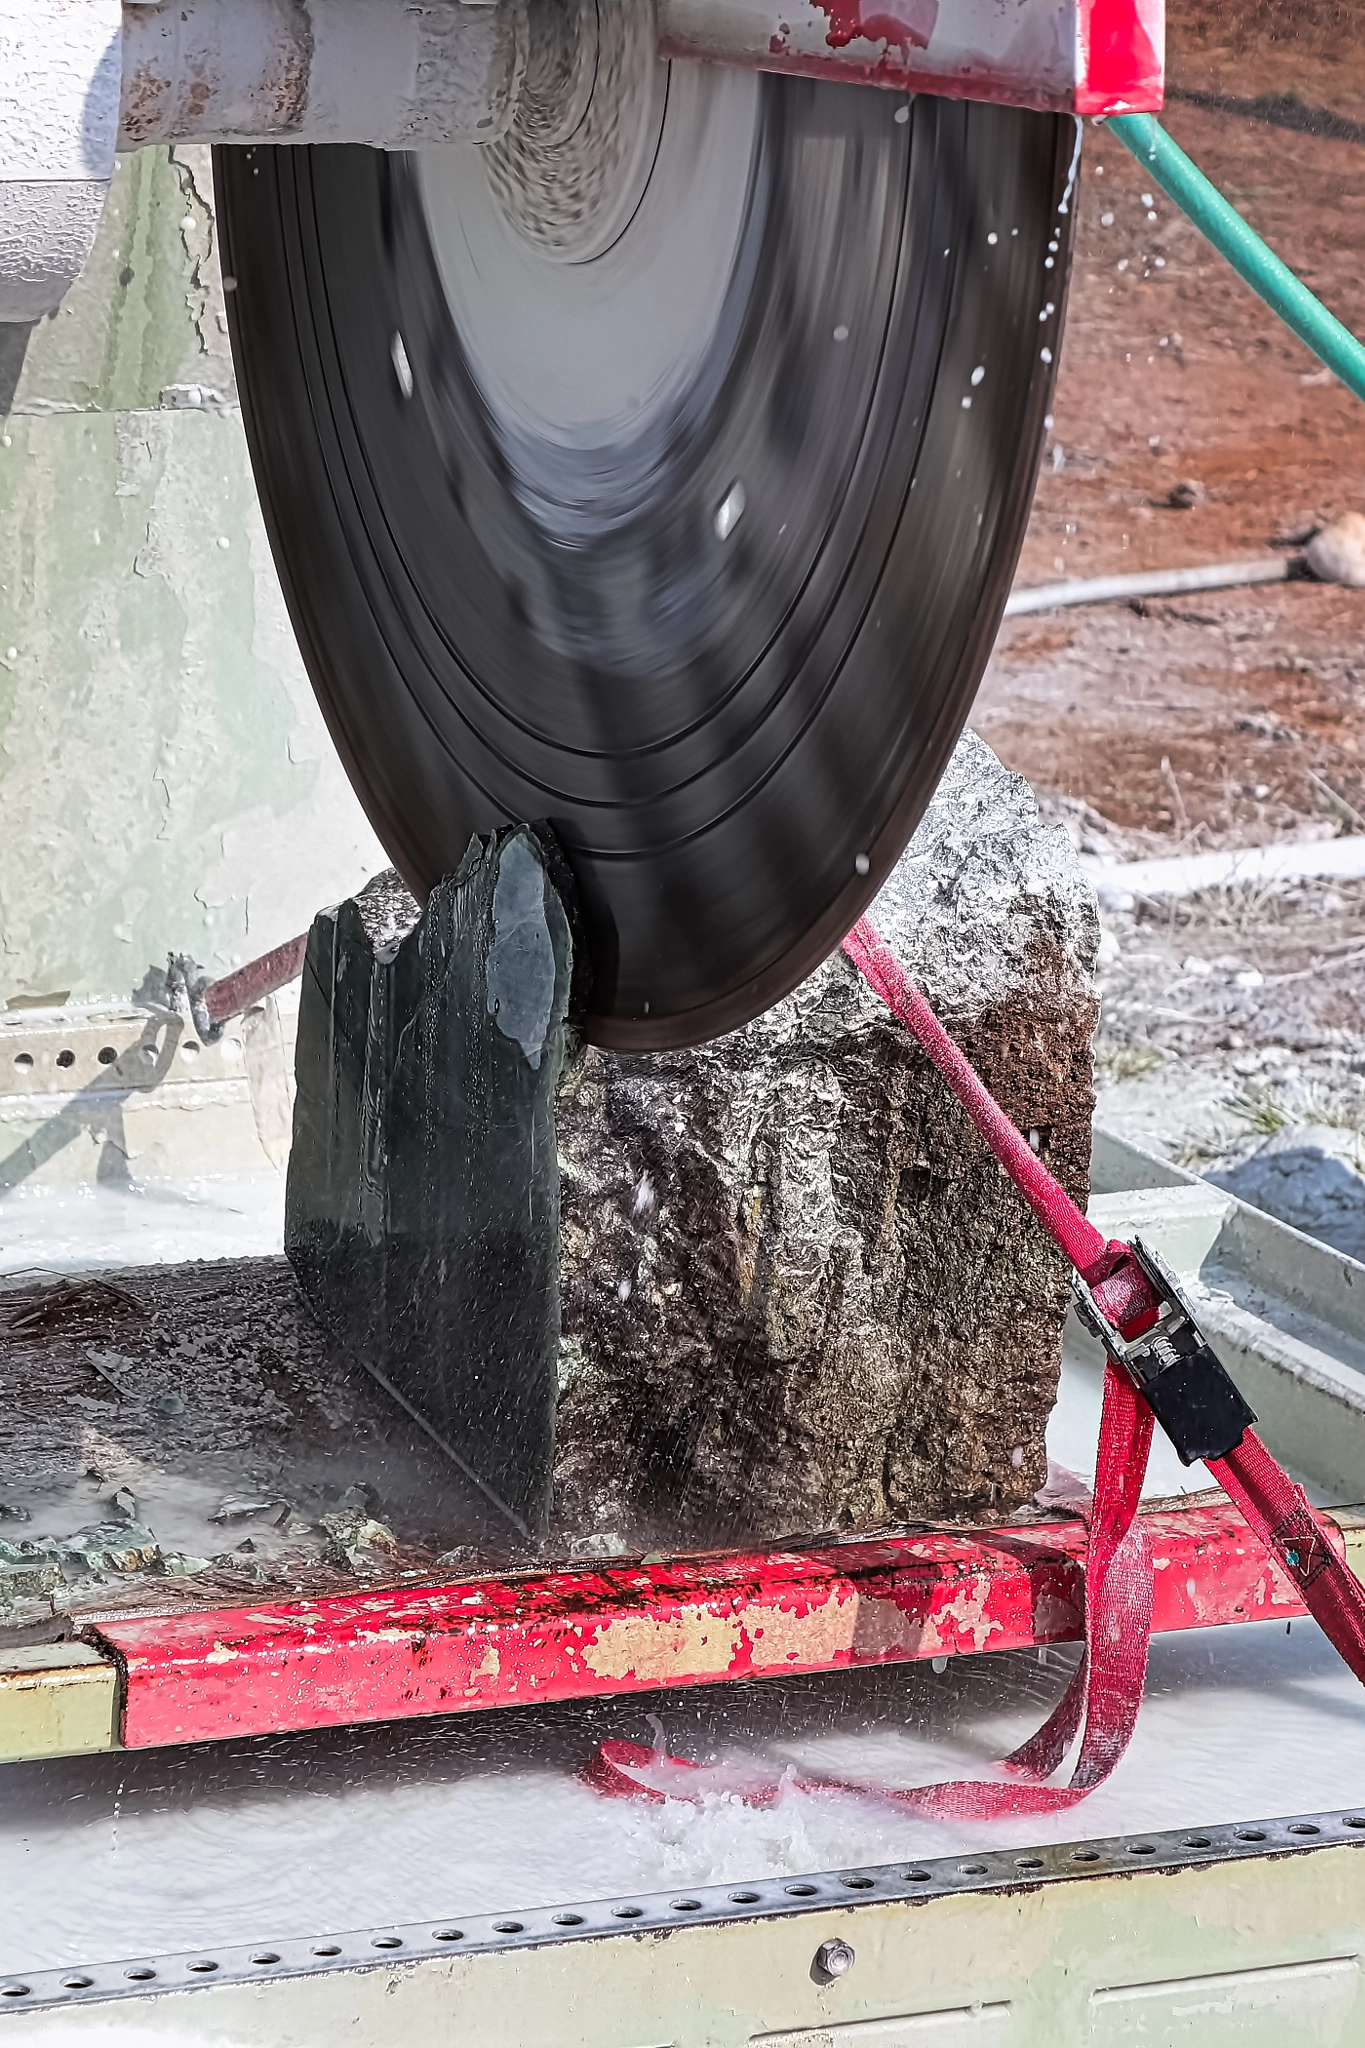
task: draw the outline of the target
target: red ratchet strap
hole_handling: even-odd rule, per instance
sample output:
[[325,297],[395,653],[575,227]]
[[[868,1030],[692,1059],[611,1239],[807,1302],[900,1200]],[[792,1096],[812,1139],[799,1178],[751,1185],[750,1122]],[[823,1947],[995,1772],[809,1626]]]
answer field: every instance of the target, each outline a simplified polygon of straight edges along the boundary
[[[1365,1591],[1347,1566],[1339,1533],[1318,1515],[1254,1432],[1254,1416],[1203,1338],[1174,1277],[1146,1246],[1105,1240],[1061,1187],[1001,1109],[872,925],[863,918],[843,942],[846,955],[928,1055],[1000,1163],[1077,1272],[1077,1306],[1108,1352],[1094,1498],[1089,1517],[1084,1652],[1069,1687],[1043,1729],[1001,1763],[1002,1777],[894,1790],[827,1778],[754,1779],[700,1768],[637,1744],[614,1741],[601,1745],[585,1776],[602,1791],[655,1800],[723,1792],[752,1804],[769,1804],[784,1785],[866,1794],[942,1818],[987,1818],[1062,1810],[1083,1798],[1113,1772],[1133,1733],[1144,1688],[1152,1610],[1152,1568],[1139,1508],[1155,1420],[1161,1422],[1186,1465],[1201,1459],[1274,1559],[1296,1583],[1308,1608],[1357,1677],[1365,1683]],[[1046,1784],[1084,1726],[1069,1782]]]

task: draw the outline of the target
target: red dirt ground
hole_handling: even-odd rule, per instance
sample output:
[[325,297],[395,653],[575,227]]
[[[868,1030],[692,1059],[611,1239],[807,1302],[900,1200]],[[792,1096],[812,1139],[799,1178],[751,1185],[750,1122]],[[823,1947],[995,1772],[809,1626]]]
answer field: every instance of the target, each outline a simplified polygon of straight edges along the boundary
[[[1208,246],[1102,125],[1086,127],[1076,256],[1054,421],[1019,575],[1020,583],[1262,556],[1325,519],[1365,504],[1365,408],[1318,364]],[[1365,592],[1296,583],[1132,607],[1111,605],[1020,619],[1004,627],[974,721],[1005,759],[1039,786],[1083,799],[1154,851],[1291,836],[1365,821]],[[1348,325],[1365,334],[1365,145],[1303,134],[1173,100],[1163,120],[1177,140]],[[1365,122],[1365,9],[1318,0],[1303,6],[1174,0],[1170,24],[1172,85],[1247,97],[1274,91]],[[1205,494],[1193,511],[1170,508],[1171,487],[1188,478]]]

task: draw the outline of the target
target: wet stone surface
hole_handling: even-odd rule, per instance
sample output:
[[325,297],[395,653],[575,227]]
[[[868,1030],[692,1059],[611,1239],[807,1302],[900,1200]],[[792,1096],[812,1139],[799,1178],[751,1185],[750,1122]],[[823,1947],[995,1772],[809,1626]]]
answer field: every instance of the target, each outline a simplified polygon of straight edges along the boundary
[[[65,1617],[278,1598],[507,1569],[533,1560],[806,1539],[915,1520],[1024,1518],[1046,1471],[1043,1429],[1054,1399],[1067,1288],[1061,1264],[920,1053],[840,954],[749,1028],[696,1051],[637,1058],[574,1049],[571,917],[526,828],[479,843],[425,915],[392,875],[315,926],[299,1036],[299,1095],[287,1220],[291,1256],[16,1287],[0,1296],[7,1402],[0,1410],[0,1635],[46,1639]],[[971,735],[872,916],[1013,1116],[1074,1195],[1084,1197],[1089,1143],[1096,909],[1064,833],[1042,825],[1029,789]]]
[[[556,1532],[604,1548],[741,1542],[916,1519],[1003,1514],[1028,1501],[1045,1479],[1044,1425],[1055,1398],[1067,1285],[1064,1267],[922,1054],[839,953],[786,1000],[746,1029],[692,1052],[629,1058],[589,1050],[560,1091],[563,1325],[555,1480]],[[1011,1115],[1076,1199],[1087,1194],[1097,907],[1064,834],[1041,823],[1031,791],[967,734],[911,847],[869,913]]]
[[294,1132],[286,1200],[285,1251],[324,1330],[374,1372],[487,1492],[518,1536],[537,1538],[547,1522],[560,1322],[557,1271],[559,1200],[553,1101],[566,1056],[574,956],[567,896],[549,876],[560,859],[549,840],[522,826],[473,841],[457,874],[434,891],[423,915],[393,875],[380,876],[360,898],[318,916],[310,936],[299,1021]]
[[444,1553],[462,1543],[496,1564],[507,1557],[506,1542],[491,1510],[440,1449],[364,1370],[318,1328],[284,1259],[267,1258],[120,1271],[116,1281],[21,1282],[0,1288],[0,1343],[5,1399],[0,1405],[0,1643],[50,1640],[99,1615],[322,1596],[386,1580],[442,1574]]
[[[1064,1269],[922,1055],[841,955],[749,1028],[687,1053],[625,1057],[591,1049],[571,1057],[569,913],[538,869],[512,882],[509,856],[534,842],[509,836],[477,845],[423,918],[392,876],[315,926],[300,1029],[299,1088],[287,1231],[290,1257],[325,1328],[382,1377],[455,1455],[556,1551],[600,1556],[872,1528],[909,1519],[1002,1516],[1028,1502],[1047,1474],[1043,1432],[1055,1395],[1067,1290]],[[1096,905],[1065,834],[1042,823],[1029,788],[968,734],[908,853],[874,906],[873,919],[1061,1180],[1084,1200],[1089,1152]]]

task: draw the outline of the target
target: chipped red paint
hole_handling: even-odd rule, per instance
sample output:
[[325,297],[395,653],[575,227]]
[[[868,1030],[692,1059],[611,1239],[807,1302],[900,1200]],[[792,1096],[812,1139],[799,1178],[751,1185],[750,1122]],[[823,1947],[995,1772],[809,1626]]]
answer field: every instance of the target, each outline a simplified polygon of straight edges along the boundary
[[1164,0],[995,0],[992,6],[964,6],[941,14],[939,0],[790,0],[774,30],[770,0],[731,0],[724,10],[706,9],[696,0],[661,0],[661,49],[665,57],[700,59],[819,79],[842,80],[907,92],[1072,113],[1159,112],[1164,102]]
[[[889,58],[884,54],[865,60],[847,54],[826,58],[796,50],[788,42],[772,37],[766,55],[727,52],[720,61],[732,66],[820,80],[839,80],[909,93],[921,92],[943,98],[1018,106],[1039,111],[1074,112],[1074,92],[1049,89],[1030,72],[1004,66],[966,65],[954,73]],[[664,58],[691,60],[708,58],[704,48],[685,39],[664,37],[659,46]]]
[[[1080,1638],[1085,1529],[1072,1522],[976,1532],[941,1531],[806,1551],[701,1558],[367,1591],[325,1600],[104,1622],[97,1633],[118,1659],[124,1678],[123,1741],[138,1748],[589,1697],[1072,1641]],[[1303,1601],[1228,1505],[1151,1513],[1157,1630],[1300,1615]]]
[[858,0],[814,0],[817,7],[828,17],[830,25],[826,39],[831,49],[843,49],[856,40],[884,43],[888,49],[898,49],[907,61],[911,48],[927,51],[938,16],[938,0],[899,0],[899,4],[888,9],[865,12]]

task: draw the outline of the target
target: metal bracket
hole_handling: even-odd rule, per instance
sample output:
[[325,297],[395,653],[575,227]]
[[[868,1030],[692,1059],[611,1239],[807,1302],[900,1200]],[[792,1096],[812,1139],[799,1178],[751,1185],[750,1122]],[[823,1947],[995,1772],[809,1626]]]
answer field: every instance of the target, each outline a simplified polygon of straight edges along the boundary
[[1128,1249],[1159,1299],[1162,1310],[1154,1326],[1129,1342],[1106,1319],[1089,1287],[1078,1273],[1071,1278],[1079,1316],[1148,1404],[1185,1466],[1222,1458],[1237,1448],[1257,1417],[1206,1340],[1175,1273],[1157,1253],[1136,1237]]

